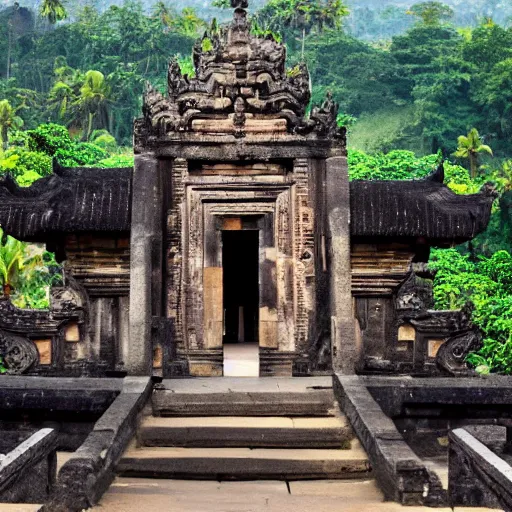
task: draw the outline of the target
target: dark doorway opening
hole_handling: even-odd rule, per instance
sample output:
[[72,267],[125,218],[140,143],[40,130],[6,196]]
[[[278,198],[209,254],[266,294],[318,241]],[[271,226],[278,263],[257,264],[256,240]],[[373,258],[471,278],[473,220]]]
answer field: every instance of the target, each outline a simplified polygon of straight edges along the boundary
[[224,322],[224,343],[253,342],[258,342],[259,287],[259,230],[241,230],[239,231],[223,231],[222,240],[223,286]]

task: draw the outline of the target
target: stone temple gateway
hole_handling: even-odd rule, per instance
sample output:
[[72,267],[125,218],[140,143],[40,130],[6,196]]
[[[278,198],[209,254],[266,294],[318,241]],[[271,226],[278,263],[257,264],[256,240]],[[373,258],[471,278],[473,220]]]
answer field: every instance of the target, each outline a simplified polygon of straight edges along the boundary
[[[147,85],[142,117],[134,122],[134,168],[107,169],[54,167],[54,173],[23,189],[9,176],[0,179],[0,225],[5,233],[25,241],[45,244],[63,264],[63,281],[51,289],[51,307],[46,311],[18,310],[7,297],[0,297],[0,353],[9,374],[0,377],[0,456],[0,502],[45,504],[39,512],[80,512],[101,502],[101,510],[184,510],[222,510],[248,504],[250,488],[267,510],[334,510],[354,504],[358,510],[391,510],[382,500],[430,507],[489,506],[512,510],[512,385],[508,377],[475,378],[464,359],[479,346],[480,338],[466,311],[433,311],[431,275],[426,265],[431,247],[448,247],[470,240],[487,227],[494,198],[491,186],[474,195],[455,195],[444,183],[443,164],[421,181],[349,181],[345,130],[337,126],[338,107],[330,96],[308,110],[311,95],[309,73],[304,63],[287,70],[285,47],[271,38],[253,37],[247,19],[245,0],[232,0],[235,15],[230,25],[200,39],[193,48],[195,77],[183,76],[176,62],[170,61],[166,95]],[[232,348],[249,347],[257,357],[257,378],[225,378]],[[295,494],[301,480],[336,479],[322,487],[337,496]],[[229,480],[272,480],[279,496],[268,496],[251,481],[221,496]]]
[[148,85],[144,95],[143,116],[134,124],[135,169],[55,169],[54,175],[22,190],[8,176],[0,185],[0,224],[7,233],[22,240],[46,243],[65,263],[64,285],[52,291],[52,309],[47,312],[17,311],[6,299],[0,302],[0,340],[14,373],[49,375],[102,375],[115,370],[137,375],[190,376],[222,376],[224,342],[245,340],[259,343],[259,375],[300,376],[330,373],[333,369],[346,373],[459,373],[465,370],[464,355],[478,341],[462,312],[433,312],[429,283],[423,279],[430,246],[445,247],[471,239],[488,225],[493,196],[485,191],[473,196],[456,196],[443,183],[443,166],[422,182],[348,181],[345,131],[336,125],[337,106],[330,97],[306,114],[310,96],[310,78],[305,64],[285,69],[285,47],[271,38],[251,36],[243,3],[236,2],[232,25],[202,38],[192,50],[196,77],[183,76],[176,62],[170,61],[166,96]]

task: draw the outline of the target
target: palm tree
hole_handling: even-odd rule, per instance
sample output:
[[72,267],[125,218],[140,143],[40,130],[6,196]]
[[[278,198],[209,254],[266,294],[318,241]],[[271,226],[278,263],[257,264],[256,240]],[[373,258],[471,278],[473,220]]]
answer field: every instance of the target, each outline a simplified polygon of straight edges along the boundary
[[11,106],[8,100],[4,99],[5,100],[0,100],[0,138],[1,136],[3,150],[6,150],[8,145],[8,135],[10,130],[15,129],[19,129],[23,125],[23,121],[20,117],[16,115],[17,109]]
[[195,10],[192,8],[187,7],[187,8],[182,9],[181,14],[173,20],[173,24],[176,31],[186,36],[194,37],[198,34],[201,29],[207,28],[207,25],[204,20],[200,19],[197,15]]
[[155,4],[153,9],[154,15],[160,20],[161,24],[164,28],[164,32],[167,33],[170,29],[174,16],[170,9],[165,3],[164,1],[160,1]]
[[304,57],[305,43],[306,35],[316,28],[321,32],[326,27],[335,28],[339,28],[343,17],[348,15],[348,10],[343,0],[270,0],[262,10],[257,14],[257,23],[267,29],[273,31],[280,31],[284,27],[288,27],[301,32],[302,48],[302,57]]
[[458,158],[467,158],[469,161],[471,177],[473,179],[477,176],[477,172],[479,167],[479,154],[482,153],[493,155],[492,149],[488,145],[482,144],[482,140],[476,128],[472,128],[466,136],[463,135],[458,137],[458,146],[454,156]]
[[69,113],[69,109],[70,107],[76,99],[73,89],[68,84],[58,80],[53,86],[49,93],[47,102],[49,110],[56,113],[57,120],[61,121],[65,120]]
[[43,0],[40,9],[40,16],[47,19],[50,24],[53,25],[57,22],[67,18],[67,12],[64,6],[60,0]]
[[84,140],[88,140],[91,134],[94,129],[109,129],[109,108],[111,101],[111,90],[104,75],[100,71],[89,70],[85,75],[84,83],[80,90],[80,95],[75,104],[78,108],[82,120]]
[[[21,242],[11,237],[6,237],[5,242],[0,241],[0,282],[2,286],[3,295],[10,296],[15,285],[19,282],[24,266],[25,255],[24,254],[24,244]],[[0,229],[0,234],[3,234]]]

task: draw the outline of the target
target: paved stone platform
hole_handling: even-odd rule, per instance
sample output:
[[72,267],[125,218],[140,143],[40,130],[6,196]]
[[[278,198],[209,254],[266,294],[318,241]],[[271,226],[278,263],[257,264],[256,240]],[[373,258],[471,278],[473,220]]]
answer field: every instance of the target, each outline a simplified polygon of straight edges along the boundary
[[224,377],[222,378],[206,378],[166,380],[155,386],[152,398],[153,414],[157,416],[330,416],[336,407],[332,387],[332,377],[294,378],[283,378],[265,377],[261,378],[243,377]]
[[236,343],[234,344],[225,344],[223,348],[224,350],[224,377],[259,377],[259,345],[256,343]]
[[[384,502],[382,494],[373,480],[344,482],[327,480],[295,482],[260,481],[256,482],[223,482],[122,478],[118,477],[100,502],[94,509],[98,512],[140,512],[145,509],[155,512],[199,512],[203,511],[214,512],[362,512],[454,512],[449,508],[432,509],[425,507],[406,507],[390,502]],[[489,509],[456,508],[455,512],[490,512]]]
[[297,393],[302,392],[307,393],[310,389],[325,388],[332,388],[332,377],[306,377],[302,378],[282,377],[221,377],[217,378],[171,379],[163,379],[163,385],[166,389],[179,394],[200,394],[238,392],[243,393],[255,392],[264,393],[292,392]]

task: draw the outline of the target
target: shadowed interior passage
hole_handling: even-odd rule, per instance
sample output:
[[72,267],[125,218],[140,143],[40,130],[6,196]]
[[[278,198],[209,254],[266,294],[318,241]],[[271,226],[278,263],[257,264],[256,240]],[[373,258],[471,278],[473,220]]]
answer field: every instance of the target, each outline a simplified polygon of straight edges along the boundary
[[223,267],[223,293],[224,315],[224,343],[243,342],[258,342],[259,284],[258,285],[259,267],[259,231],[255,230],[247,231],[223,231],[223,251],[222,255]]

